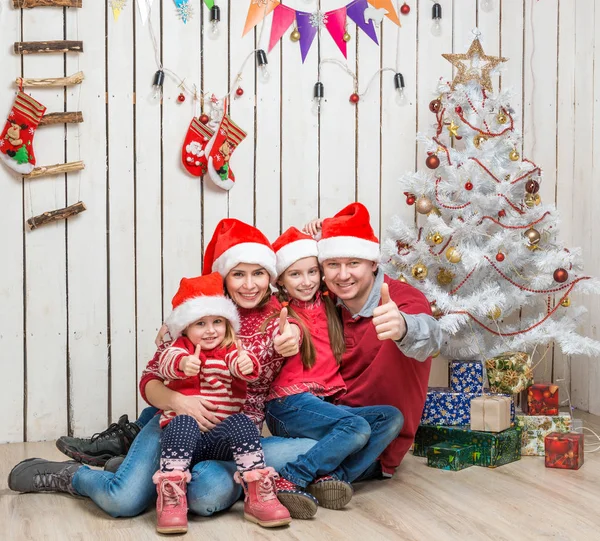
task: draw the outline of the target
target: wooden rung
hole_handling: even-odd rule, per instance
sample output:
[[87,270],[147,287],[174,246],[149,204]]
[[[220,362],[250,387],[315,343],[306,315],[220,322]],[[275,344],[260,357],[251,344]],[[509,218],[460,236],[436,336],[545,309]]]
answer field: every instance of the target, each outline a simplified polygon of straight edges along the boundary
[[51,6],[62,7],[71,7],[82,8],[82,0],[13,0],[13,7],[17,9],[20,8],[30,8]]
[[62,40],[60,41],[46,41],[24,42],[14,42],[14,52],[17,54],[35,54],[52,53],[83,52],[83,41],[76,41]]
[[45,212],[42,214],[31,218],[26,221],[31,231],[32,230],[42,225],[43,225],[60,220],[66,219],[86,210],[84,203],[80,201],[80,202],[62,209]]
[[83,116],[81,112],[58,112],[54,113],[45,114],[39,122],[39,126],[54,125],[52,124],[83,123]]
[[69,86],[79,84],[84,80],[84,73],[80,71],[70,76],[61,78],[18,78],[15,80],[15,84],[20,87],[42,87],[65,86]]
[[85,169],[84,161],[77,161],[75,162],[70,162],[62,164],[58,164],[47,166],[42,166],[34,168],[30,174],[23,176],[27,179],[36,179],[42,177],[74,172]]

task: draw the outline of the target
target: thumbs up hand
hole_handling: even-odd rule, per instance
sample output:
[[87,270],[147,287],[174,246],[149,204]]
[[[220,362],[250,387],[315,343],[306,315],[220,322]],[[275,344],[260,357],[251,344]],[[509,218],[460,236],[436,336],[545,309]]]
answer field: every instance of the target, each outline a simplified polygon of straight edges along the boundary
[[294,355],[299,352],[299,338],[300,332],[297,326],[290,324],[287,318],[288,314],[288,310],[285,306],[281,311],[279,322],[279,329],[277,334],[274,339],[274,350],[280,355],[284,357],[289,357]]
[[186,376],[190,377],[195,376],[199,373],[200,369],[200,357],[201,347],[199,343],[196,347],[194,354],[183,357],[180,362],[179,368]]
[[383,283],[381,287],[381,303],[373,312],[373,324],[376,330],[378,339],[383,340],[391,339],[397,341],[402,339],[405,335],[407,330],[405,321],[396,304],[391,299],[389,292],[389,287],[387,283]]
[[252,360],[247,352],[243,347],[240,341],[238,339],[237,344],[238,354],[237,358],[235,362],[237,366],[237,370],[244,375],[248,375],[252,374],[253,370],[253,364]]

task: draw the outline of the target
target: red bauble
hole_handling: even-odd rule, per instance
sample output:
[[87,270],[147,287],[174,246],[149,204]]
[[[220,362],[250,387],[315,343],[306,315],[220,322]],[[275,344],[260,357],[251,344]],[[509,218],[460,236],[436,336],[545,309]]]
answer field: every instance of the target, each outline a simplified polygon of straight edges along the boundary
[[457,140],[461,140],[462,138],[462,136],[456,135],[455,138]]
[[555,281],[561,283],[567,281],[568,277],[568,272],[565,268],[560,268],[555,270],[553,276]]
[[504,261],[505,257],[505,256],[502,252],[498,252],[495,257],[498,262],[500,262]]
[[501,218],[505,217],[506,215],[506,211],[503,209],[498,212],[498,217]]
[[438,157],[435,155],[431,155],[426,159],[426,163],[427,167],[431,169],[435,169],[440,165],[440,161]]
[[359,102],[360,98],[358,94],[356,93],[352,93],[349,99],[351,103],[355,104]]
[[534,180],[529,180],[526,184],[526,192],[532,194],[536,194],[539,190],[540,186],[538,182]]
[[243,88],[239,87],[236,90],[236,94],[238,97],[243,95],[244,93],[244,92]]
[[437,99],[430,101],[429,107],[430,111],[434,113],[438,113],[441,108],[441,100]]
[[404,15],[408,15],[410,11],[410,6],[406,3],[404,3],[400,8],[400,12]]
[[203,113],[201,115],[199,119],[202,124],[206,124],[208,123],[210,119],[209,116]]
[[455,111],[457,114],[461,114],[462,112],[463,111],[461,106],[457,106],[455,107]]
[[406,200],[406,202],[408,205],[412,205],[415,204],[416,199],[415,196],[411,195],[409,195]]
[[184,102],[186,98],[184,94],[182,93],[180,93],[177,98],[177,99],[179,103],[183,103]]
[[465,185],[465,189],[469,191],[473,189],[473,184],[471,182],[467,182]]

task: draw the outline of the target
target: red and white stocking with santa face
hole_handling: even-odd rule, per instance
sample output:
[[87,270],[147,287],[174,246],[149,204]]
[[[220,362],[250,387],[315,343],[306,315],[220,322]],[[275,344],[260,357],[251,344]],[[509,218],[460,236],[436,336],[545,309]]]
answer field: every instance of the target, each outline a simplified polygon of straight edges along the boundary
[[230,166],[230,160],[234,151],[247,134],[233,122],[229,116],[225,114],[217,130],[206,147],[205,151],[208,156],[207,172],[212,181],[218,186],[226,190],[230,190],[233,186],[235,182],[235,177]]
[[188,129],[182,149],[182,162],[187,171],[192,175],[196,177],[202,177],[207,171],[208,156],[205,151],[206,147],[213,135],[213,131],[206,125],[201,123],[198,118],[193,118]]
[[17,96],[8,117],[7,122],[0,136],[0,160],[17,173],[28,174],[32,172],[36,163],[33,145],[34,136],[38,125],[47,108],[30,96],[20,91]]

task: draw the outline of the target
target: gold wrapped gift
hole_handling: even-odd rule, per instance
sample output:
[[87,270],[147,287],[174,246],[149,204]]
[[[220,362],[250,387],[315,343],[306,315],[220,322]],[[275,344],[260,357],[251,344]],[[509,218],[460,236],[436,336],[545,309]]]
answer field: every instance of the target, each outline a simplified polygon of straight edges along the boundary
[[511,394],[517,394],[524,390],[533,384],[533,376],[531,359],[528,353],[522,352],[507,352],[487,360],[485,364],[490,388],[493,392]]

